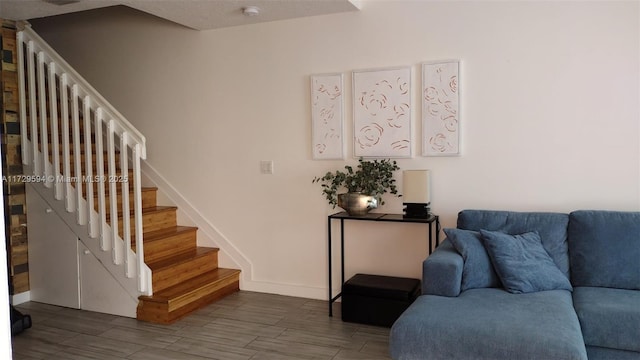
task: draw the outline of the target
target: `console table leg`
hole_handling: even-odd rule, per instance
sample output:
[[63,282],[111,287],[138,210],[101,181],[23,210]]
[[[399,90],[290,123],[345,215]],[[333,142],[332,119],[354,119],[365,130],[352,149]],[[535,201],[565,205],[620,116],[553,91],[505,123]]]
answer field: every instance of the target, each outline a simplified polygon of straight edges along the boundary
[[439,216],[436,216],[436,247],[440,245],[440,234],[441,228],[439,220]]
[[344,276],[345,270],[344,272],[345,266],[345,258],[344,251],[345,247],[344,242],[344,219],[341,219],[341,288],[343,283],[344,285],[345,279],[345,274]]
[[328,296],[329,302],[329,316],[332,317],[332,306],[333,302],[332,289],[332,247],[331,242],[332,244],[331,225],[331,218],[328,218],[328,288],[329,298]]
[[432,235],[433,231],[432,227],[432,223],[429,223],[428,226],[429,229],[427,230],[429,231],[428,238],[428,247],[429,245],[428,251],[428,255],[431,255],[432,251]]

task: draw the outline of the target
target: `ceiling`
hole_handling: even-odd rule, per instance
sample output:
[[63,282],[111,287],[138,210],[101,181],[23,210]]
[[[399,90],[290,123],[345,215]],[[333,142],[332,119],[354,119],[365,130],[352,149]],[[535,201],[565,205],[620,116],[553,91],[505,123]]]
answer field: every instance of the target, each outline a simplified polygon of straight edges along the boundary
[[[204,30],[272,21],[359,10],[358,0],[152,0],[0,0],[0,18],[15,20],[27,20],[118,5],[124,5],[168,20],[198,30]],[[243,9],[250,6],[259,7],[260,13],[255,16],[247,16],[243,14]]]

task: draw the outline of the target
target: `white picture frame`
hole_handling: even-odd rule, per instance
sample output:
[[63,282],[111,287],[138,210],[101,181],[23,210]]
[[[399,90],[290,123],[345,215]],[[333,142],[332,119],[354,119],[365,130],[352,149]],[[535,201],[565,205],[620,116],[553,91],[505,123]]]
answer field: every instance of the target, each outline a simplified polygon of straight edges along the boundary
[[344,138],[343,123],[344,105],[343,82],[343,75],[339,73],[325,74],[311,75],[310,79],[311,87],[311,108],[312,130],[312,158],[318,160],[344,159]]
[[445,60],[443,61],[426,62],[422,64],[422,87],[421,91],[422,111],[422,156],[457,156],[461,155],[460,129],[460,60]]
[[352,71],[353,92],[354,156],[366,158],[408,158],[412,157],[411,114],[412,93],[411,88],[411,66],[401,67]]

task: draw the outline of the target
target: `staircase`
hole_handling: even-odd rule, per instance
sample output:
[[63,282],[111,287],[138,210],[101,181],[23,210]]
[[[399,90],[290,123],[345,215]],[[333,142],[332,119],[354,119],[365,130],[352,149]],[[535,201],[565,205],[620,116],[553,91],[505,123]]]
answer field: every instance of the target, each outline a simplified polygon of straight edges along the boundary
[[[137,316],[138,320],[168,324],[226,295],[239,290],[239,270],[218,268],[218,248],[197,247],[196,242],[197,228],[176,225],[176,207],[157,207],[155,196],[157,188],[143,188],[143,217],[145,262],[151,270],[152,278],[153,295],[139,297]],[[134,252],[137,247],[133,245]]]
[[226,295],[239,290],[239,270],[218,268],[218,248],[197,247],[197,228],[177,225],[176,206],[157,206],[157,187],[145,187],[141,186],[140,162],[146,158],[145,138],[34,32],[27,26],[18,33],[20,111],[24,173],[34,181],[33,187],[40,195],[58,204],[53,208],[69,226],[86,246],[97,250],[96,256],[129,294],[138,298],[137,316],[139,320],[165,324],[170,323]]

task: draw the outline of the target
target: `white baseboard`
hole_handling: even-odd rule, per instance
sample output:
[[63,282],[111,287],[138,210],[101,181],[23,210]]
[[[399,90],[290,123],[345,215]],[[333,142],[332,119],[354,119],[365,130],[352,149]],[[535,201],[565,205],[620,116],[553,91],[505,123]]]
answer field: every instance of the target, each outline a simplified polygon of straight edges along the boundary
[[10,302],[14,305],[17,305],[28,302],[31,300],[31,296],[30,291],[26,291],[26,292],[19,293],[12,296],[12,301]]
[[250,280],[241,282],[241,290],[290,296],[321,300],[327,300],[328,296],[327,288],[304,286],[306,285],[276,283],[265,281],[256,281]]

